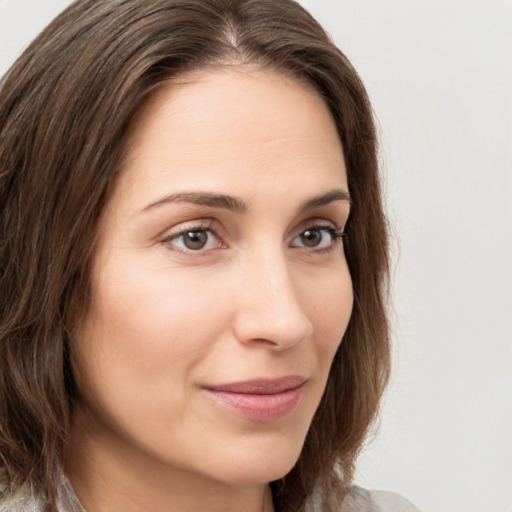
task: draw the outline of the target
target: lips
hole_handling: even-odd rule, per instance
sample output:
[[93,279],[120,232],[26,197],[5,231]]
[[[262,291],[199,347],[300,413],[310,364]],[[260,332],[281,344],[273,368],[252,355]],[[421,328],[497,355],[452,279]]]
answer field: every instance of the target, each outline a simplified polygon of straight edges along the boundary
[[301,398],[303,387],[307,379],[298,375],[293,375],[275,379],[259,379],[223,384],[205,386],[203,390],[218,404],[251,421],[261,423],[275,422],[289,415],[297,406]]

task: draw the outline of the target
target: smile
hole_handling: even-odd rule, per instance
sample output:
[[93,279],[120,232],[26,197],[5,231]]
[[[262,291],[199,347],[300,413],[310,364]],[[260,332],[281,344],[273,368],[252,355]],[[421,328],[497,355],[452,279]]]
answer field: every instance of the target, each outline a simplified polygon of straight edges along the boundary
[[278,379],[262,379],[204,387],[203,390],[219,404],[228,408],[237,414],[251,421],[261,423],[268,423],[277,421],[289,415],[298,405],[306,379],[300,376],[289,376]]

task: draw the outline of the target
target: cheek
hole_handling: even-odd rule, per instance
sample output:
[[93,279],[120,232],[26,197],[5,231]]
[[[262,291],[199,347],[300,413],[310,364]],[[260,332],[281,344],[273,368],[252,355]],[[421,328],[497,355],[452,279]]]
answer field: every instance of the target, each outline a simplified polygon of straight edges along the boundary
[[[116,271],[109,273],[112,277],[99,283],[94,300],[101,315],[100,322],[110,326],[114,332],[129,331],[133,337],[142,342],[142,346],[162,343],[177,350],[194,350],[201,339],[200,333],[203,328],[209,328],[208,318],[216,315],[207,315],[217,306],[216,311],[219,317],[223,315],[218,289],[215,283],[188,269],[173,268],[164,264],[155,264],[150,260],[144,269],[144,261],[135,260],[127,262],[128,272],[116,277]],[[184,338],[187,343],[181,343]]]
[[309,282],[305,282],[301,294],[303,298],[303,303],[314,326],[314,342],[319,363],[326,379],[335,354],[341,343],[351,317],[353,306],[353,291],[351,278],[347,267],[343,266],[341,272],[339,267],[331,272],[325,274],[322,278],[313,276]]
[[190,370],[207,355],[227,313],[221,299],[212,301],[207,290],[199,294],[186,275],[172,275],[172,279],[162,272],[155,273],[136,271],[125,274],[118,271],[105,272],[93,290],[92,306],[85,320],[82,332],[76,341],[78,385],[93,396],[103,396],[105,400],[114,401],[123,396],[148,400],[142,396],[148,389],[172,398],[169,382],[178,387],[185,387]]
[[309,405],[308,428],[314,413],[321,401],[331,369],[332,362],[345,334],[351,316],[353,305],[353,295],[352,282],[347,268],[343,268],[341,273],[339,267],[331,272],[327,272],[322,276],[312,276],[311,280],[302,289],[303,303],[314,326],[314,337],[306,359],[315,361],[316,377],[312,385]]

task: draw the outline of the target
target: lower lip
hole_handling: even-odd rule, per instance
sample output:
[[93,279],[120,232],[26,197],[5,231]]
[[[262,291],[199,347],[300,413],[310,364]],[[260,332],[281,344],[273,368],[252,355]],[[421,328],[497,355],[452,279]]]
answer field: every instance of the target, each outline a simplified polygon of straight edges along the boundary
[[249,420],[260,423],[266,423],[275,422],[287,416],[297,407],[301,397],[302,385],[276,394],[263,394],[241,393],[221,391],[206,389],[205,390],[213,399]]

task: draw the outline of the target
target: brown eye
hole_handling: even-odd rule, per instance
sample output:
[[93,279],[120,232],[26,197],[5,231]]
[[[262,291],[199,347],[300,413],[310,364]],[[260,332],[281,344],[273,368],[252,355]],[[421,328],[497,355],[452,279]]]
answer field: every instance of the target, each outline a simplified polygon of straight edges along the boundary
[[198,252],[218,248],[220,244],[219,240],[212,230],[204,228],[198,228],[196,229],[188,229],[172,235],[165,239],[165,243],[171,248],[177,251],[185,252],[190,251]]
[[208,236],[205,230],[195,230],[193,231],[188,231],[182,234],[183,239],[183,243],[187,249],[196,250],[202,249],[206,244],[208,240]]
[[312,226],[299,233],[297,237],[293,241],[291,245],[295,247],[309,248],[318,250],[327,249],[334,246],[337,241],[342,238],[342,233],[338,231],[338,229],[331,225],[326,225],[324,226]]
[[321,230],[317,228],[312,228],[314,229],[309,229],[305,231],[299,235],[303,245],[306,247],[316,247],[322,242],[323,234]]

